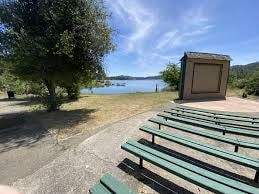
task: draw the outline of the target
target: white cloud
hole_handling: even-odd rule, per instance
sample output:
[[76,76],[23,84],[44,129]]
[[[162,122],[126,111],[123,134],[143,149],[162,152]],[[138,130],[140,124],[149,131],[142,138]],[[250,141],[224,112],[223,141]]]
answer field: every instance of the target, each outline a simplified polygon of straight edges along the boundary
[[197,7],[193,6],[192,8],[182,13],[184,14],[181,15],[181,19],[185,25],[200,26],[207,23],[209,20],[209,19],[206,12],[204,7],[202,6]]
[[127,43],[127,47],[126,50],[130,52],[132,51],[141,49],[141,43],[148,38],[148,37],[151,33],[152,28],[156,25],[157,21],[155,15],[150,11],[139,3],[139,1],[129,0],[110,0],[109,3],[111,6],[114,12],[123,20],[126,25],[130,25],[132,31],[128,36],[126,39]]
[[159,49],[170,49],[181,46],[185,46],[192,43],[199,41],[201,36],[208,33],[214,26],[210,24],[209,25],[209,20],[205,13],[203,7],[196,8],[198,9],[192,8],[182,13],[179,20],[179,23],[176,28],[170,29],[169,31],[164,33],[158,41],[157,44],[156,48]]
[[171,30],[173,31],[166,32],[159,41],[156,48],[159,49],[167,45],[172,42],[175,38],[178,31],[176,30]]

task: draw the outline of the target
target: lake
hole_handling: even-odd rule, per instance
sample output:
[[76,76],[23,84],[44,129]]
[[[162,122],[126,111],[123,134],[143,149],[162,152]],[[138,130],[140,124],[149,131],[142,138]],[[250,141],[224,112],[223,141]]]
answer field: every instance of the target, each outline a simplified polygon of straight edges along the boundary
[[[160,91],[164,88],[166,87],[166,83],[161,80],[110,80],[114,85],[106,87],[102,87],[90,89],[82,89],[81,92],[83,94],[91,93],[91,92],[95,94],[116,94],[127,93],[146,92],[155,92],[156,87],[156,83],[158,87],[158,91]],[[116,86],[116,84],[125,84],[125,86]]]

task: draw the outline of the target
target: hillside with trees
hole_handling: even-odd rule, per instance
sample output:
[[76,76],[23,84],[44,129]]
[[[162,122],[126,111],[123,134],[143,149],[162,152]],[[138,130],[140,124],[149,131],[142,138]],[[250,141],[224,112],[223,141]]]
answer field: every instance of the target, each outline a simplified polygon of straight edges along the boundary
[[245,91],[243,95],[244,97],[248,94],[249,95],[259,95],[259,62],[254,62],[256,63],[252,63],[245,65],[238,65],[232,66],[229,73],[229,77],[228,82],[230,86],[230,87],[242,89]]
[[160,75],[156,76],[139,77],[138,77],[123,75],[119,75],[121,76],[111,76],[106,78],[109,80],[156,80],[161,79],[161,76]]

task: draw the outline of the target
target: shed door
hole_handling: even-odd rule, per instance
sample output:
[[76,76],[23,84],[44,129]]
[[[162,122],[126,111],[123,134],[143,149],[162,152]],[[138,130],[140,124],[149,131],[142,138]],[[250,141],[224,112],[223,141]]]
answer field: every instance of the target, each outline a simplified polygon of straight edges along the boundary
[[220,64],[211,64],[195,63],[194,66],[193,74],[192,87],[192,93],[218,93],[220,90],[221,81],[222,67],[224,65]]

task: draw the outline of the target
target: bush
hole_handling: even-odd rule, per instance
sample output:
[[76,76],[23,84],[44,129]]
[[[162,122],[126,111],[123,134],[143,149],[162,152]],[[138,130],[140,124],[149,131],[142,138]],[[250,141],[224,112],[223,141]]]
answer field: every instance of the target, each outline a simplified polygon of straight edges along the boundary
[[160,72],[161,76],[162,76],[162,80],[168,84],[171,88],[176,88],[174,89],[178,90],[179,83],[180,71],[177,65],[172,63],[168,63],[166,69]]
[[249,95],[253,94],[257,96],[259,96],[259,70],[257,70],[257,72],[256,70],[248,80],[246,85],[245,90]]

